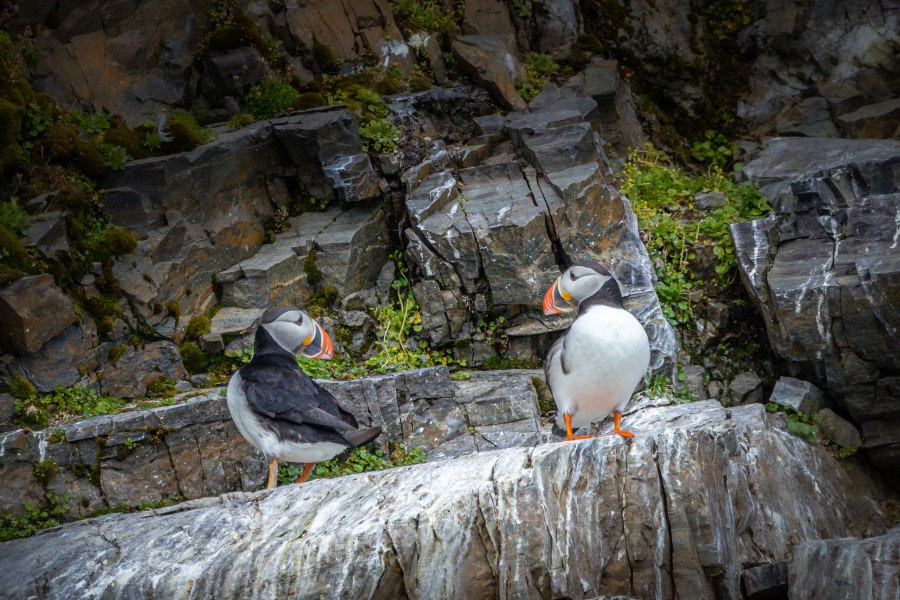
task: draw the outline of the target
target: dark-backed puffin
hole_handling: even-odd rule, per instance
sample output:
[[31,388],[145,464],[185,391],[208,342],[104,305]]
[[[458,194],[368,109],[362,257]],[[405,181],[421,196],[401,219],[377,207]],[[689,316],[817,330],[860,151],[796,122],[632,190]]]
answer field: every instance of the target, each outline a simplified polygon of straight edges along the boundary
[[305,468],[297,483],[305,481],[316,462],[330,459],[347,449],[369,443],[381,433],[381,427],[360,429],[354,416],[340,407],[332,395],[317,384],[299,368],[295,357],[297,353],[310,358],[330,359],[333,352],[332,343],[327,333],[304,311],[295,308],[284,307],[266,310],[255,335],[254,354],[250,363],[232,376],[227,389],[227,403],[232,418],[243,437],[264,454],[269,464],[267,488],[276,487],[279,460],[305,464]]
[[614,433],[624,437],[633,437],[631,432],[620,429],[621,413],[649,367],[650,351],[648,336],[640,322],[624,308],[619,284],[608,270],[594,261],[573,264],[556,280],[545,294],[542,308],[545,315],[556,314],[578,309],[577,317],[564,336],[555,342],[549,351],[545,364],[546,379],[558,408],[557,426],[566,430],[566,440],[580,439],[591,436],[573,436],[573,429],[585,426],[614,412]]

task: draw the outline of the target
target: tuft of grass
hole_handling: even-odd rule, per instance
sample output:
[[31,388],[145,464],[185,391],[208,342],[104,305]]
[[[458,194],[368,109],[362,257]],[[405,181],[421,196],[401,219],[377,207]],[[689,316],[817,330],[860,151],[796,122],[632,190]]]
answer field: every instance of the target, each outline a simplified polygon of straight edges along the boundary
[[253,117],[259,120],[272,118],[283,112],[291,110],[299,97],[299,92],[290,85],[284,82],[276,80],[268,80],[253,86],[248,92],[245,98],[247,110]]

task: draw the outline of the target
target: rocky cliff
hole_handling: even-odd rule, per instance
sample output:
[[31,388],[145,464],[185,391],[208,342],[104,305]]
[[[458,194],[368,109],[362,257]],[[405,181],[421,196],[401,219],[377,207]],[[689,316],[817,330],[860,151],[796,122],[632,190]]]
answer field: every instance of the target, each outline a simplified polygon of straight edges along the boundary
[[[758,593],[788,591],[792,598],[816,597],[803,585],[803,568],[791,561],[810,561],[819,546],[810,541],[834,538],[834,548],[856,544],[855,564],[867,566],[850,572],[855,589],[871,590],[870,598],[887,599],[896,595],[896,547],[885,539],[857,540],[883,531],[883,518],[876,503],[851,491],[868,484],[860,472],[852,477],[824,451],[780,429],[759,405],[728,409],[710,401],[685,406],[645,409],[628,421],[638,435],[631,444],[615,436],[491,452],[384,472],[201,500],[140,515],[101,517],[3,545],[0,581],[9,597],[133,597],[162,598],[215,597],[380,598],[641,597],[740,598],[743,582]],[[836,582],[839,573],[819,571],[821,580]]]

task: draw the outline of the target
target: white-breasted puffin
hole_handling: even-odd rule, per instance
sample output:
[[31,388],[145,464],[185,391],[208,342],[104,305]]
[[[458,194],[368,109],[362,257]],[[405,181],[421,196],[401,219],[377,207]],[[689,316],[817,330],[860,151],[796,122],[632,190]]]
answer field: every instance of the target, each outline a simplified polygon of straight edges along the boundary
[[564,336],[555,342],[549,351],[545,364],[547,382],[558,408],[557,426],[566,430],[566,440],[581,439],[591,436],[573,436],[573,429],[585,426],[614,412],[614,433],[629,439],[633,434],[620,428],[622,412],[649,367],[650,351],[648,336],[639,321],[624,308],[619,284],[607,269],[595,262],[583,262],[572,265],[556,280],[545,294],[542,308],[545,315],[562,313],[578,309],[577,317]]
[[340,407],[334,397],[302,371],[295,358],[297,353],[310,358],[329,360],[334,352],[330,337],[305,311],[289,307],[266,310],[255,335],[254,354],[251,362],[233,375],[227,389],[227,404],[233,420],[243,437],[264,454],[269,464],[267,488],[276,487],[279,461],[305,463],[305,468],[297,483],[305,481],[316,462],[330,459],[347,449],[363,445],[375,439],[381,432],[380,426],[360,430],[354,416]]

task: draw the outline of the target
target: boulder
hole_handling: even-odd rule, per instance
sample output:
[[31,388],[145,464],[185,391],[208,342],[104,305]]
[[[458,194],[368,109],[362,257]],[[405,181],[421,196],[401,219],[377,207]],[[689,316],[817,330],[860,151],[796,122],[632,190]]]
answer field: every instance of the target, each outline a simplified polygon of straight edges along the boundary
[[814,416],[827,405],[822,391],[812,384],[792,377],[782,376],[777,381],[768,401],[792,408],[797,412],[809,416]]
[[736,405],[761,402],[763,396],[762,381],[756,373],[751,371],[747,371],[739,374],[730,382],[728,386],[730,397],[729,405]]
[[220,301],[225,306],[248,309],[284,305],[296,305],[301,306],[306,303],[312,291],[307,281],[307,275],[304,269],[304,262],[312,250],[312,242],[304,237],[298,237],[296,230],[291,229],[278,235],[273,243],[263,245],[255,255],[215,275],[214,281],[221,286]]
[[895,139],[900,138],[900,97],[864,106],[852,112],[842,114],[838,119],[838,126],[847,137],[854,138],[872,138]]
[[467,72],[481,85],[487,89],[498,103],[512,110],[524,110],[526,105],[514,85],[525,76],[523,67],[500,38],[494,35],[464,35],[455,37],[452,43],[453,52],[459,62],[460,68]]
[[[13,596],[70,597],[81,593],[139,595],[147,591],[177,599],[214,589],[217,596],[394,597],[413,589],[418,598],[525,596],[568,597],[624,596],[667,598],[741,597],[741,571],[758,565],[788,561],[794,548],[790,579],[796,590],[805,572],[824,580],[812,561],[818,539],[877,536],[885,528],[877,503],[862,497],[844,469],[823,450],[777,428],[759,404],[726,410],[714,401],[645,410],[633,422],[640,434],[630,443],[615,436],[474,454],[423,465],[200,500],[140,514],[112,515],[73,524],[5,544],[0,559],[0,587]],[[855,541],[873,568],[847,571],[891,593],[897,577],[890,553],[897,543]],[[759,452],[774,460],[758,461]]]
[[461,26],[462,33],[466,35],[482,35],[496,37],[505,47],[510,52],[515,53],[517,49],[515,36],[516,32],[511,20],[509,7],[501,0],[463,0]]
[[35,385],[42,394],[52,392],[56,386],[69,387],[78,383],[87,383],[90,379],[84,374],[92,374],[106,362],[110,344],[101,344],[92,320],[71,325],[46,343],[37,352],[31,352],[15,358],[9,365],[11,374],[23,376]]
[[216,313],[211,320],[211,327],[210,334],[226,337],[232,337],[251,332],[254,328],[265,311],[265,308],[242,308],[231,306],[223,308]]
[[14,422],[16,414],[15,407],[15,400],[10,393],[0,393],[0,432],[7,431],[15,429]]
[[757,566],[747,569],[743,572],[741,577],[747,600],[762,600],[786,596],[788,589],[788,563],[784,561],[778,561]]
[[11,352],[21,355],[40,350],[44,344],[59,334],[77,320],[71,301],[56,284],[53,277],[48,273],[19,279],[0,289],[0,342]]
[[214,142],[185,153],[133,161],[124,170],[107,174],[102,187],[108,191],[101,198],[105,217],[114,224],[130,228],[145,236],[128,261],[116,260],[113,270],[121,285],[123,293],[143,320],[154,326],[160,324],[165,314],[153,308],[177,301],[185,316],[200,314],[214,303],[213,276],[223,269],[253,255],[265,240],[264,226],[273,216],[273,207],[287,204],[290,197],[284,182],[275,178],[282,159],[267,123],[262,122],[222,135]]
[[883,535],[861,539],[857,537],[844,537],[802,542],[795,547],[788,574],[789,596],[793,599],[827,598],[837,600],[853,600],[859,598],[869,598],[873,600],[888,600],[900,596],[900,528],[895,527]]
[[815,422],[821,434],[827,439],[835,443],[844,448],[853,449],[859,449],[862,445],[862,440],[858,431],[853,425],[829,408],[824,408],[816,415]]
[[900,314],[892,308],[900,304],[900,254],[896,252],[900,197],[896,174],[900,158],[900,142],[875,140],[830,140],[795,138],[770,139],[760,156],[745,167],[749,179],[758,182],[774,206],[772,217],[731,226],[741,275],[746,287],[762,314],[773,349],[787,362],[792,373],[819,384],[856,425],[900,416],[900,357],[895,350],[900,344]]
[[201,92],[212,106],[219,107],[224,106],[226,97],[242,98],[250,86],[259,83],[272,75],[271,70],[257,49],[250,47],[244,47],[220,54],[207,56],[203,60],[203,73],[199,84]]
[[178,351],[173,342],[161,341],[148,343],[139,348],[132,346],[113,364],[107,366],[101,371],[100,386],[104,395],[123,398],[134,398],[146,395],[147,386],[163,378],[167,378],[174,381],[181,379],[187,374]]
[[380,193],[377,178],[357,132],[359,123],[350,111],[344,110],[321,110],[273,120],[272,127],[276,138],[281,145],[296,169],[296,181],[304,193],[318,200],[336,199],[347,203],[370,199]]
[[66,213],[60,212],[41,213],[34,217],[27,231],[28,247],[33,247],[65,265],[71,265],[72,258],[67,238]]

